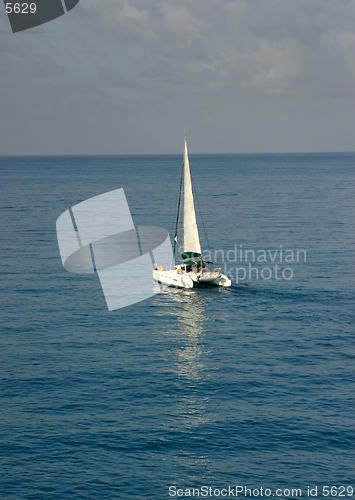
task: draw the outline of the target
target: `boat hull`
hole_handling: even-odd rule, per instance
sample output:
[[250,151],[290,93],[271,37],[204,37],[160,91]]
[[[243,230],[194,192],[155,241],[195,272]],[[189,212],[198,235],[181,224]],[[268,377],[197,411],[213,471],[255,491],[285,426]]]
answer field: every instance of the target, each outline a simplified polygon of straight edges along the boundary
[[218,286],[229,287],[231,286],[231,280],[225,275],[220,273],[219,272],[217,276],[205,277],[201,276],[199,279],[199,283],[202,284]]
[[202,285],[207,285],[229,287],[231,286],[231,280],[226,276],[220,273],[211,273],[204,275],[206,276],[195,273],[177,273],[176,270],[171,270],[163,271],[153,270],[153,278],[157,281],[161,283],[169,286],[173,286],[183,288],[191,288],[196,287]]
[[189,276],[178,274],[174,271],[163,271],[153,270],[153,278],[157,281],[166,285],[179,287],[184,288],[193,288],[194,284],[193,280]]

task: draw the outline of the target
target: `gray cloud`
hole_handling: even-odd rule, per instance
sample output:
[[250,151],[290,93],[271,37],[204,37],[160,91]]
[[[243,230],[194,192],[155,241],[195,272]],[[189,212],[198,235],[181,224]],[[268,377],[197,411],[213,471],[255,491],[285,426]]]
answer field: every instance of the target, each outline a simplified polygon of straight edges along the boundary
[[184,125],[189,133],[190,145],[195,152],[229,152],[353,150],[355,58],[355,6],[352,0],[179,0],[82,0],[71,13],[30,33],[14,35],[9,30],[5,13],[0,11],[0,82],[2,89],[0,100],[0,154],[53,153],[157,153],[178,152],[181,148],[181,136]]

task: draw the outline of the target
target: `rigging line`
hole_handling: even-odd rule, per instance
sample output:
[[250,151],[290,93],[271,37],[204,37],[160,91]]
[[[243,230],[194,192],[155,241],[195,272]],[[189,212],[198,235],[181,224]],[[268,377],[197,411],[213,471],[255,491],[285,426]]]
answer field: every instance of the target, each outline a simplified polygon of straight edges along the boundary
[[181,174],[180,179],[179,192],[177,204],[175,229],[174,234],[174,238],[173,255],[175,259],[176,244],[177,242],[178,226],[180,214],[181,197],[182,191],[183,173],[183,169],[184,165],[182,162]]
[[[177,196],[176,194],[174,209],[173,213],[173,217],[171,225],[171,230],[170,234],[174,234],[175,237],[176,225],[176,217],[177,209],[179,202],[180,190],[180,186],[177,191]],[[181,178],[180,181],[181,183]]]

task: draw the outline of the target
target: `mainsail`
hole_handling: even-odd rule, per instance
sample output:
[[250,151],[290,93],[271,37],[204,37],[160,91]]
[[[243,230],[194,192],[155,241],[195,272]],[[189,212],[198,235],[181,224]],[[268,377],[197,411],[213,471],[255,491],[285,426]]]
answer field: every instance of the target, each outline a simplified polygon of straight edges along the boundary
[[183,209],[184,216],[184,239],[183,243],[184,253],[191,252],[201,254],[201,248],[196,218],[192,188],[192,185],[187,147],[186,134],[184,140],[184,211]]

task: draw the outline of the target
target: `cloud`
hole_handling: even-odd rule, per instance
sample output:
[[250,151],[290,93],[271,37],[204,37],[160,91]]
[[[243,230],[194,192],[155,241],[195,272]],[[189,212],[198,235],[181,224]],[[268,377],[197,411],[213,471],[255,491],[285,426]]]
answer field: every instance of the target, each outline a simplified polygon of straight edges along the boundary
[[[124,116],[126,128],[131,120],[135,125],[128,129],[124,144],[139,144],[126,139],[144,132],[146,127],[163,125],[167,134],[172,134],[171,129],[182,128],[192,122],[198,134],[212,133],[215,118],[221,121],[215,127],[226,129],[225,137],[230,136],[228,150],[234,150],[234,135],[244,133],[243,126],[252,116],[261,118],[253,122],[253,133],[261,137],[264,132],[268,114],[274,113],[275,107],[280,110],[279,121],[275,124],[274,151],[285,144],[276,136],[284,134],[286,120],[293,115],[296,124],[299,114],[309,117],[309,123],[318,124],[320,138],[326,112],[335,120],[336,115],[344,130],[329,138],[328,143],[338,141],[337,149],[344,149],[342,134],[349,142],[353,120],[348,112],[354,104],[355,54],[355,2],[347,0],[153,0],[84,0],[68,15],[51,24],[53,32],[37,31],[37,36],[7,37],[0,46],[1,77],[4,89],[0,109],[2,116],[11,115],[10,122],[19,121],[20,109],[11,114],[16,102],[10,91],[15,87],[34,96],[33,102],[41,103],[48,114],[59,105],[61,121],[67,112],[77,127],[85,129],[92,117],[85,123],[80,123],[80,117],[88,116],[88,109],[96,109],[91,116],[100,115],[102,123],[111,127],[115,116]],[[103,125],[97,136],[81,149],[98,144],[106,130]],[[28,117],[35,112],[29,101],[24,105]],[[141,147],[143,151],[147,144],[143,137]],[[77,106],[76,119],[72,111]],[[111,137],[111,130],[106,132],[106,137]],[[118,145],[112,141],[112,151]],[[228,148],[223,142],[221,150]],[[60,117],[53,116],[53,123]]]
[[192,13],[188,11],[187,7],[166,2],[166,3],[162,5],[162,10],[166,31],[171,33],[174,35],[185,36],[189,34],[195,37],[201,36],[201,32],[207,29],[207,24],[195,17],[194,17]]
[[96,30],[103,36],[112,37],[125,51],[130,43],[137,49],[137,62],[140,66],[139,75],[167,79],[171,83],[180,83],[182,78],[203,86],[218,81],[227,81],[242,84],[279,84],[282,79],[289,82],[293,79],[306,78],[309,59],[325,58],[330,45],[336,44],[344,49],[344,64],[353,64],[353,41],[355,20],[353,4],[347,1],[269,0],[244,1],[240,0],[182,0],[178,3],[174,0],[153,0],[148,4],[142,0],[109,0],[103,1],[89,0],[83,5],[87,11],[98,16]]
[[289,78],[298,74],[299,71],[296,62],[296,58],[289,46],[283,47],[278,46],[274,47],[269,43],[263,42],[254,56],[254,60],[256,61],[259,71],[255,76],[254,81],[258,83],[271,82],[285,78]]

